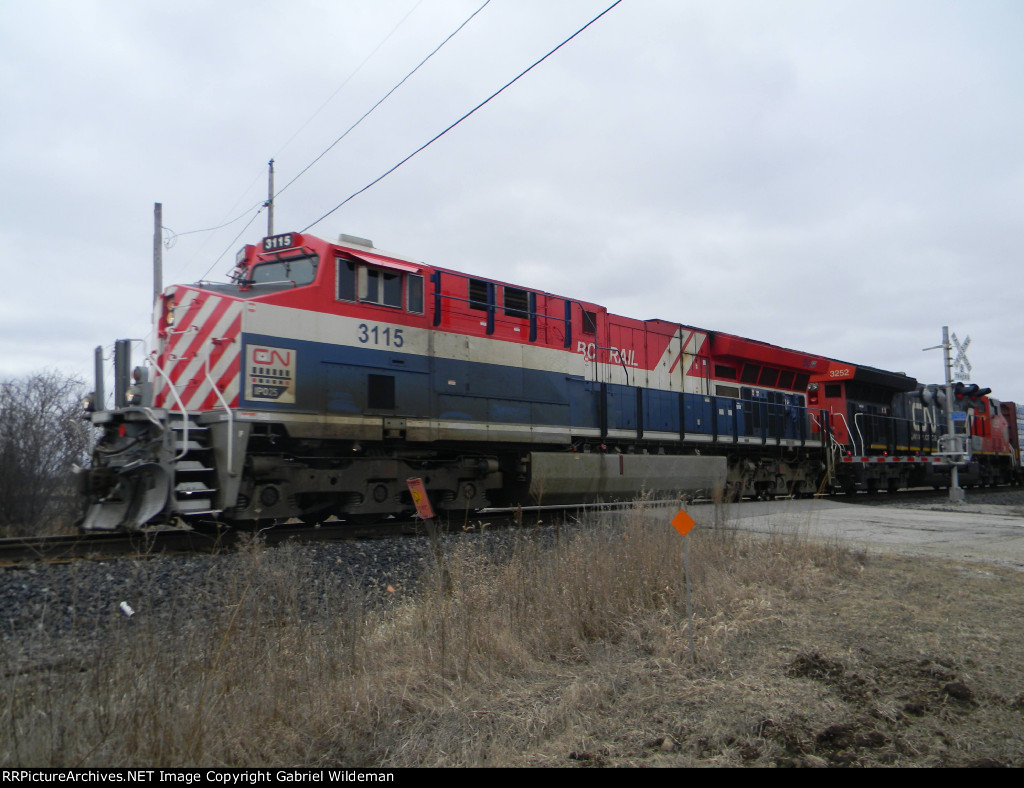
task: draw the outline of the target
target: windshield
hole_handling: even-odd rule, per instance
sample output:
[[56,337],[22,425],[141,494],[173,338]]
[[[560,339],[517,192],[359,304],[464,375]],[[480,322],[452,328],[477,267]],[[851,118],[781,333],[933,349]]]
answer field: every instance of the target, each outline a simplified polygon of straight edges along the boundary
[[262,284],[275,284],[292,283],[296,286],[311,284],[315,279],[318,261],[318,257],[314,255],[258,264],[251,269],[248,282],[253,285]]

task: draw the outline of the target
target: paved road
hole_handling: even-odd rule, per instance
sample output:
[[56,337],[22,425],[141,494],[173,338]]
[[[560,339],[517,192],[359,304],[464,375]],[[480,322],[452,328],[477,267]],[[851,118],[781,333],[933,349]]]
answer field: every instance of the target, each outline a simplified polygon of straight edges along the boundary
[[[1024,511],[1014,507],[966,504],[958,508],[945,504],[909,508],[904,506],[862,505],[826,499],[765,502],[747,502],[729,505],[725,512],[726,520],[746,530],[796,532],[819,538],[837,538],[873,550],[991,562],[1024,569]],[[712,524],[715,515],[712,507],[693,507],[690,512],[699,524]]]

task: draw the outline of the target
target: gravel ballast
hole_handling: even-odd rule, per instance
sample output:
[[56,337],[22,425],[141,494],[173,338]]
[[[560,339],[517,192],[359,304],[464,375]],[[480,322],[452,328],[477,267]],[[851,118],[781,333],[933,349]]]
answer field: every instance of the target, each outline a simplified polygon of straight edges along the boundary
[[[28,642],[40,643],[70,636],[86,640],[101,639],[111,627],[140,626],[141,621],[177,629],[219,617],[245,593],[247,587],[269,582],[281,587],[275,592],[287,595],[289,604],[302,618],[333,615],[341,601],[392,604],[414,590],[426,567],[433,563],[431,544],[425,535],[405,538],[288,545],[273,548],[249,547],[236,552],[207,555],[164,555],[96,561],[80,560],[65,564],[37,564],[0,571],[0,641],[6,649],[20,649]],[[444,536],[444,550],[450,550],[455,540],[471,541],[489,551],[506,549],[524,535],[559,538],[554,526],[529,529],[485,529]],[[998,507],[1008,514],[1024,514],[1024,491],[1018,489],[970,490],[964,511]],[[923,508],[946,508],[945,498],[901,502],[898,496],[875,496],[871,504]]]

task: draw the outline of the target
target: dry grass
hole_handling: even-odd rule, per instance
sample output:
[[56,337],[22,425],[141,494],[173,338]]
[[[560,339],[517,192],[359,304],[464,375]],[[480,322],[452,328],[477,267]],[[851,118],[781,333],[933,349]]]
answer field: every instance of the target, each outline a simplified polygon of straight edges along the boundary
[[[723,528],[698,528],[687,538],[695,614],[696,664],[690,664],[682,538],[640,504],[620,520],[603,522],[548,544],[522,529],[508,554],[497,558],[466,540],[445,555],[416,593],[378,606],[341,582],[323,582],[312,611],[299,551],[250,548],[248,568],[223,591],[224,606],[215,620],[148,626],[141,616],[124,621],[115,641],[95,653],[75,655],[33,672],[10,670],[3,680],[0,764],[25,766],[342,765],[350,766],[689,765],[962,764],[985,759],[1021,765],[1023,692],[1020,577],[997,572],[974,576],[939,562],[874,559],[800,536],[754,535]],[[1016,594],[993,596],[993,584]]]

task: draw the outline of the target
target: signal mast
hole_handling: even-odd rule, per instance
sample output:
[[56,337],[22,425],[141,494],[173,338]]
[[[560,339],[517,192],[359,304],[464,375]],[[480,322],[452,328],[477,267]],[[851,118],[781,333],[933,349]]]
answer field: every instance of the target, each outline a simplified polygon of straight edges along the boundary
[[[947,457],[951,465],[949,499],[951,503],[962,504],[965,497],[963,489],[959,485],[958,471],[960,464],[969,460],[970,454],[969,435],[956,433],[953,405],[954,401],[953,366],[957,368],[956,379],[962,381],[969,380],[972,367],[966,356],[966,350],[970,343],[969,335],[962,344],[954,333],[951,340],[948,326],[943,326],[943,341],[941,345],[925,348],[924,351],[942,348],[944,353],[945,389],[947,433],[939,438],[939,454]],[[957,354],[956,359],[951,359],[951,349],[955,343]]]

